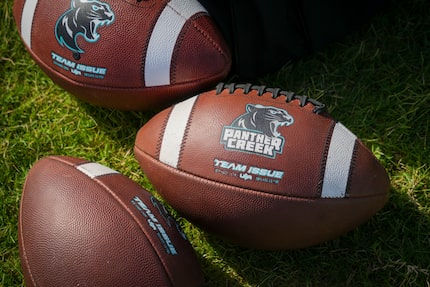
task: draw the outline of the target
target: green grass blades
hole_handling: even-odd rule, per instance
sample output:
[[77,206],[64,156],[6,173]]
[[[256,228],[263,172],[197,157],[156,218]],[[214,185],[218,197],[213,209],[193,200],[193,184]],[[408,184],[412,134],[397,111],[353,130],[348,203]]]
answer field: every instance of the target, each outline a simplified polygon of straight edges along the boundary
[[[226,243],[194,226],[173,211],[192,243],[199,257],[209,286],[430,286],[430,39],[429,2],[424,0],[396,1],[389,10],[356,33],[318,53],[259,80],[259,84],[278,87],[312,97],[326,103],[331,114],[361,138],[386,168],[391,178],[392,188],[389,202],[379,213],[366,223],[338,239],[308,249],[288,251],[265,251],[245,249]],[[46,155],[57,154],[81,157],[100,162],[125,174],[151,191],[155,192],[135,161],[132,150],[136,131],[155,113],[119,112],[94,107],[79,101],[51,82],[31,59],[19,38],[12,16],[12,0],[0,2],[0,183],[0,286],[24,286],[18,251],[17,230],[19,202],[26,174],[35,161]]]

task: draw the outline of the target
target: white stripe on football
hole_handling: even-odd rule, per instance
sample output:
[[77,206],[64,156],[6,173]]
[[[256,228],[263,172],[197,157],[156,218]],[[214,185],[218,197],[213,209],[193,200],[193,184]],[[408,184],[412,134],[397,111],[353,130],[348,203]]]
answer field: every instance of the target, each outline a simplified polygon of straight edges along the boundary
[[206,230],[232,242],[249,247],[268,249],[285,249],[306,247],[335,238],[363,223],[375,214],[386,202],[390,184],[385,170],[373,155],[357,137],[343,125],[334,120],[327,112],[324,105],[314,100],[277,89],[249,85],[219,84],[216,90],[204,93],[162,111],[142,127],[136,136],[135,155],[143,171],[159,193],[182,215]]
[[193,16],[198,13],[208,13],[198,2],[194,1],[172,0],[166,5],[157,21],[151,34],[145,59],[145,77],[146,87],[168,85],[171,83],[170,67],[178,37],[187,21]]
[[27,49],[40,68],[57,84],[75,96],[87,102],[104,107],[125,110],[144,110],[159,109],[180,101],[190,96],[212,87],[229,74],[232,62],[230,49],[216,25],[204,7],[196,0],[129,1],[99,0],[15,0],[13,11],[19,33]]

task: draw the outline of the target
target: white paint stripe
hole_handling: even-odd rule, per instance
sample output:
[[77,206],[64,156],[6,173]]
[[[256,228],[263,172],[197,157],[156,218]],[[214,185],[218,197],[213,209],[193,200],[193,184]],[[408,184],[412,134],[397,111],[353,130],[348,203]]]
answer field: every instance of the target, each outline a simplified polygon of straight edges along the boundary
[[159,160],[164,163],[176,168],[178,167],[179,157],[184,136],[191,112],[195,102],[198,96],[195,96],[174,106],[172,110],[165,129],[162,142],[161,144]]
[[104,175],[111,174],[116,174],[120,173],[116,171],[98,163],[90,162],[91,163],[87,163],[77,166],[78,171],[79,170],[91,178],[93,178]]
[[356,136],[340,123],[336,123],[332,136],[329,148],[324,177],[321,197],[326,198],[341,198],[345,197],[352,157],[353,155],[356,138]]
[[187,0],[189,1],[179,0],[171,0],[167,5],[169,6],[179,14],[188,20],[190,18],[194,15],[198,13],[203,12],[207,13],[207,10],[197,1],[193,1]]
[[189,18],[197,13],[206,11],[201,4],[196,1],[172,0],[166,6],[160,15],[155,25],[150,38],[145,59],[145,70],[144,74],[145,80],[146,87],[168,85],[170,84],[170,75],[171,61],[176,43],[179,36],[184,25]]
[[21,20],[21,36],[23,40],[30,49],[31,49],[31,36],[32,32],[33,20],[35,12],[38,2],[38,0],[26,0],[23,8]]

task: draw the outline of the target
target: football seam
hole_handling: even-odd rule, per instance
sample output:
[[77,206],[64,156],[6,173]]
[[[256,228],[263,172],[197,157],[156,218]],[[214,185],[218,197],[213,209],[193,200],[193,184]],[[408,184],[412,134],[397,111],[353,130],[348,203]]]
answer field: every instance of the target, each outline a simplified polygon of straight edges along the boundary
[[[146,86],[143,80],[141,86],[126,87],[128,86],[110,86],[106,84],[102,84],[98,85],[93,83],[88,83],[79,81],[68,77],[52,67],[48,64],[40,59],[26,44],[24,44],[27,50],[32,55],[33,61],[39,65],[45,76],[55,83],[56,83],[56,79],[54,79],[44,70],[47,70],[52,73],[57,77],[63,82],[65,82],[69,85],[74,85],[74,86],[91,90],[102,91],[110,91],[117,92],[126,91],[143,92],[147,92],[151,89],[157,89],[161,88],[170,89],[173,87],[185,87],[191,84],[195,84],[195,80],[192,80],[176,83],[173,85],[150,86]],[[209,80],[218,78],[225,73],[222,70],[220,73],[202,78],[199,80]],[[63,88],[62,85],[59,85],[60,88],[70,94],[75,95],[75,93],[69,91]]]
[[[303,113],[306,113],[312,116],[321,116],[328,119],[334,120],[331,115],[322,111],[323,107],[319,107],[320,111],[315,112],[315,108],[316,106],[311,103],[314,108],[311,110],[306,108],[308,104],[301,106],[300,103],[300,99],[293,99],[288,102],[285,96],[285,101],[279,96],[274,98],[273,95],[269,90],[260,95],[258,94],[258,90],[250,90],[248,93],[238,94],[229,91],[228,88],[222,88],[226,85],[226,86],[233,85],[237,84],[226,84],[221,81],[215,88],[217,91],[215,95],[217,97],[227,97],[229,96],[239,98],[239,97],[256,99],[267,103],[271,105],[275,102],[277,104],[281,104],[286,106],[284,107],[299,107]],[[251,85],[252,84],[247,84],[243,86]]]
[[[263,196],[278,197],[283,199],[288,198],[295,200],[307,200],[311,201],[318,200],[324,201],[337,200],[347,200],[362,199],[382,196],[386,196],[386,193],[377,193],[370,195],[350,197],[333,197],[329,198],[317,197],[305,197],[286,195],[277,194],[269,193],[268,191],[251,189],[246,188],[236,185],[221,182],[211,179],[207,178],[191,173],[189,173],[183,170],[175,168],[158,160],[141,149],[137,146],[135,146],[136,150],[145,157],[148,157],[152,160],[162,165],[166,168],[170,170],[178,172],[182,174],[186,177],[191,177],[199,181],[208,182],[212,183],[215,185],[224,187],[228,189],[238,189],[247,192],[251,192],[258,195]],[[145,170],[142,171],[145,173]]]
[[143,87],[146,87],[145,70],[145,65],[148,47],[149,47],[149,43],[151,38],[151,36],[154,30],[154,28],[164,8],[162,10],[161,8],[156,17],[155,17],[151,24],[149,29],[150,33],[149,34],[146,38],[142,47],[140,51],[142,52],[141,55],[141,72],[140,74],[142,78],[141,79],[142,84],[143,82]]
[[264,85],[254,85],[250,83],[245,84],[231,83],[225,83],[221,82],[215,87],[216,95],[217,96],[221,95],[224,91],[227,91],[227,94],[234,95],[238,96],[235,93],[237,89],[243,89],[243,95],[247,95],[253,92],[252,97],[256,92],[256,96],[261,97],[267,94],[271,94],[271,99],[275,100],[282,96],[286,97],[284,103],[289,104],[297,100],[299,103],[299,107],[303,108],[309,104],[311,104],[314,108],[312,113],[317,114],[323,114],[326,110],[326,105],[314,99],[307,96],[302,96],[298,95],[293,92],[285,91],[279,88],[274,88],[268,87]]
[[[28,273],[34,286],[37,286],[36,282],[33,275],[31,266],[28,259],[26,248],[24,244],[24,234],[23,224],[22,220],[23,220],[22,208],[20,208],[19,215],[19,221],[20,225],[19,230],[21,231],[19,236],[21,243],[21,247],[23,251],[23,255],[25,260],[26,268],[27,266]],[[22,200],[21,205],[23,204],[23,201],[27,184],[28,182],[28,177],[27,177],[24,184],[23,189],[22,195],[21,196]]]
[[357,162],[357,152],[359,143],[357,138],[355,141],[355,142],[351,159],[350,165],[350,169],[348,175],[347,183],[346,187],[345,196],[348,197],[351,189],[351,184],[353,176],[354,172],[355,174],[355,169]]
[[[179,35],[176,44],[175,42],[175,47],[181,47],[182,44],[185,37],[184,30],[193,28],[200,34],[217,50],[220,55],[222,55],[226,63],[229,62],[228,58],[221,48],[211,36],[202,28],[198,25],[195,19],[206,16],[206,14],[201,12],[195,15],[188,20],[189,24],[183,27],[182,31]],[[201,77],[198,79],[208,79],[218,77],[226,72],[222,69],[220,72],[214,75],[210,75],[205,77]],[[171,69],[170,74],[171,72],[171,82],[175,84],[177,77],[177,71],[172,69]],[[172,59],[172,66],[176,67],[178,61],[177,57],[178,57],[177,53],[174,53]],[[189,82],[193,82],[196,80],[192,80]]]
[[327,161],[328,156],[329,146],[336,122],[337,121],[332,121],[326,137],[323,155],[322,157],[320,171],[320,175],[318,183],[318,193],[317,193],[321,198],[323,184],[324,182],[325,169]]
[[[213,47],[217,50],[220,55],[224,56],[226,62],[227,64],[228,60],[220,46],[215,42],[213,38],[200,27],[196,22],[196,18],[204,17],[208,15],[206,12],[201,12],[197,13],[191,17],[189,19],[183,16],[183,14],[168,3],[169,8],[176,13],[187,22],[189,22],[188,28],[185,25],[182,29],[175,44],[175,47],[181,46],[181,42],[182,43],[185,36],[183,32],[185,28],[188,29],[192,27],[207,40],[210,42]],[[221,71],[221,72],[217,74],[199,78],[200,79],[208,79],[216,77],[220,75],[224,74],[225,71]],[[171,71],[171,82],[176,82],[176,71]],[[172,66],[176,66],[177,62],[177,58],[175,56],[172,60]],[[190,81],[194,82],[195,80]]]
[[180,33],[179,34],[175,44],[174,52],[173,52],[171,60],[170,73],[170,83],[176,83],[177,79],[177,73],[176,69],[171,68],[173,67],[177,68],[178,58],[178,53],[175,53],[175,50],[176,52],[179,46],[180,48],[184,38],[185,38],[184,31],[187,27],[187,24],[184,24]]
[[157,260],[160,262],[163,267],[164,272],[169,281],[171,286],[174,286],[172,281],[173,279],[168,271],[166,264],[161,258],[161,253],[158,249],[153,246],[155,246],[154,241],[150,235],[145,229],[138,219],[136,215],[134,215],[131,209],[112,191],[102,182],[98,179],[107,176],[125,176],[121,174],[108,174],[110,175],[105,175],[94,178],[93,180],[110,194],[115,200],[133,220],[135,224],[139,227],[140,231],[143,233],[150,244],[153,251],[157,256]]
[[99,180],[99,178],[103,178],[105,176],[113,175],[125,177],[129,180],[126,176],[120,173],[116,174],[109,174],[100,176],[93,178],[89,177],[88,175],[77,169],[78,166],[90,161],[83,160],[83,162],[75,164],[67,162],[66,160],[55,156],[50,156],[49,158],[62,163],[66,165],[75,169],[88,178],[93,181],[104,190],[113,198],[114,198],[115,202],[119,204],[121,208],[126,214],[132,218],[135,224],[139,227],[140,231],[144,234],[146,239],[151,243],[151,247],[154,253],[157,254],[157,260],[161,262],[164,271],[167,276],[166,276],[173,287],[172,279],[166,267],[165,262],[161,259],[159,251],[154,247],[153,241],[151,237],[144,229],[142,224],[140,224],[138,219],[119,197],[112,191],[104,183]]
[[212,45],[219,53],[219,54],[224,56],[225,58],[225,54],[224,52],[214,39],[202,28],[201,28],[195,20],[195,18],[202,17],[204,17],[200,14],[196,14],[191,20],[192,26],[205,38],[209,41]]
[[156,147],[155,155],[158,159],[160,156],[160,152],[165,130],[171,113],[172,113],[173,109],[171,106],[169,111],[168,114],[163,121],[163,123],[160,130],[163,131],[158,134],[157,144]]
[[187,143],[190,127],[193,120],[194,112],[197,105],[198,100],[199,102],[199,97],[197,97],[196,100],[193,105],[190,113],[184,133],[183,138],[180,149],[179,154],[178,168],[182,166],[182,160],[185,147],[186,143]]

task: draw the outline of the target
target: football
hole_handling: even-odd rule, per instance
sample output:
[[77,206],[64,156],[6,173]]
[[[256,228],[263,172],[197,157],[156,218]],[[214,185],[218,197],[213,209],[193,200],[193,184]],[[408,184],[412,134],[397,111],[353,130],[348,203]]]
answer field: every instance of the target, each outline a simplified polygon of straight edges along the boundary
[[169,204],[185,217],[204,229],[242,246],[263,249],[290,249],[307,247],[336,238],[363,223],[383,207],[387,200],[390,184],[387,172],[365,145],[349,130],[330,116],[323,104],[313,99],[277,89],[247,84],[221,84],[216,89],[190,98],[160,112],[144,125],[137,134],[135,142],[135,155],[148,179]]
[[23,190],[20,208],[18,235],[20,257],[26,286],[203,286],[203,275],[194,251],[176,222],[163,205],[131,179],[103,165],[76,158],[60,156],[50,156],[39,160],[29,171]]
[[117,0],[15,0],[13,11],[19,33],[26,47],[35,61],[54,82],[80,99],[99,106],[124,110],[148,110],[170,105],[216,84],[229,73],[231,64],[231,55],[228,47],[215,24],[203,6],[196,0]]

